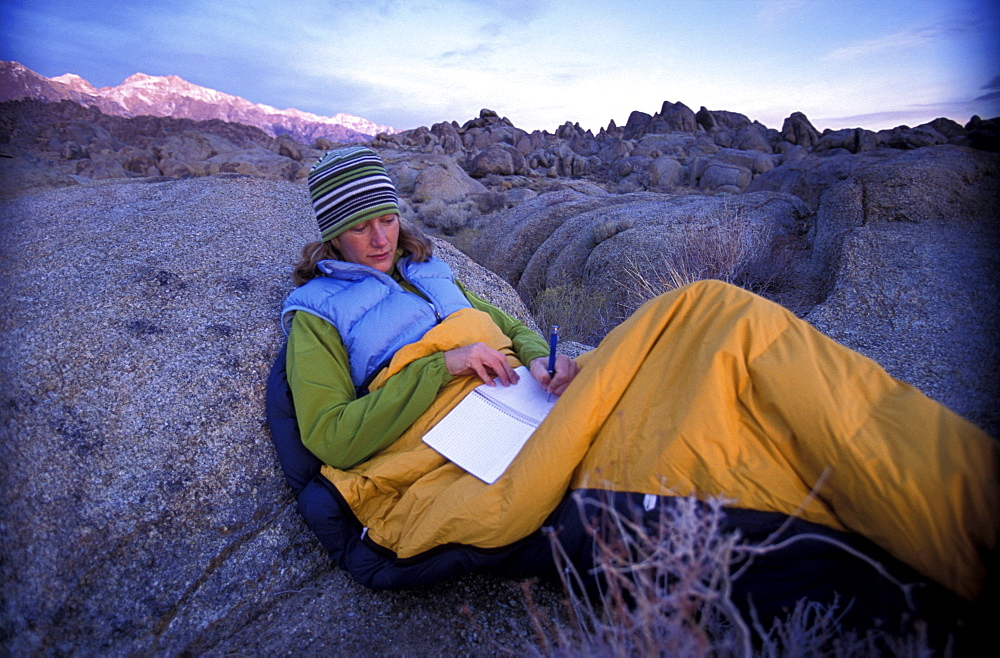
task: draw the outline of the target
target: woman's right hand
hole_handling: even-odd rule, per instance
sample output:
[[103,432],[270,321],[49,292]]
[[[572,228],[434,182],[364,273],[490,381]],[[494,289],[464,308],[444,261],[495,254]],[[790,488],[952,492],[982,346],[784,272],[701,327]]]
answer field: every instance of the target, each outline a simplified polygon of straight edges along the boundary
[[480,377],[484,383],[491,386],[495,385],[494,378],[498,378],[502,386],[508,386],[518,381],[518,375],[509,364],[506,357],[498,351],[480,342],[443,352],[447,371],[453,375],[469,375],[474,374]]
[[548,393],[561,396],[579,372],[579,367],[573,358],[563,354],[557,354],[555,368],[555,377],[551,377],[548,370],[548,357],[538,357],[531,361],[529,365],[530,372]]

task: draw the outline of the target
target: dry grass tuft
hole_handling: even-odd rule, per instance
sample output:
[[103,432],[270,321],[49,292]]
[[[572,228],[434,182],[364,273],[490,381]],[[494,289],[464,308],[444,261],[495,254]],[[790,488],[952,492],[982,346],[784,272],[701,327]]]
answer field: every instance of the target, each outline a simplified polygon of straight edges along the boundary
[[539,327],[560,326],[561,338],[566,341],[574,341],[588,345],[595,345],[624,318],[611,310],[611,303],[578,284],[564,284],[544,289],[530,302],[530,310]]
[[790,257],[775,249],[772,231],[753,221],[739,206],[732,210],[726,210],[717,224],[706,226],[689,226],[680,232],[675,250],[656,259],[631,258],[626,269],[628,279],[621,284],[627,292],[629,310],[634,310],[644,302],[661,294],[699,280],[716,279],[762,294],[788,270]]

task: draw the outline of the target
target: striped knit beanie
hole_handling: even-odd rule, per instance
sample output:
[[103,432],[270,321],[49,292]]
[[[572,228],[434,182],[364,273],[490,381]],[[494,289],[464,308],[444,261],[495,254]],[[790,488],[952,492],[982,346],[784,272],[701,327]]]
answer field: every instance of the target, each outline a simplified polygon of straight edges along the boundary
[[308,187],[323,241],[334,238],[352,226],[389,213],[399,213],[397,192],[387,173],[383,163],[376,153],[366,147],[354,146],[327,152],[312,168],[308,177]]

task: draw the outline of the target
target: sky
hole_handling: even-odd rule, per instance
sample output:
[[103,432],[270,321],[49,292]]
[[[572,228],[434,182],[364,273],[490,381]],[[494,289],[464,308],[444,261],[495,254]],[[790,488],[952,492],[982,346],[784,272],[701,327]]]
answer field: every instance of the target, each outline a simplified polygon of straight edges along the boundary
[[569,121],[596,132],[613,121],[623,126],[633,110],[655,114],[666,101],[741,113],[775,129],[793,112],[803,112],[819,130],[861,127],[875,130],[947,117],[964,124],[973,116],[1000,117],[1000,0],[293,0],[110,0],[0,0],[0,60],[17,61],[47,78],[73,72],[97,87],[116,86],[133,73],[179,76],[193,83],[282,109],[289,107],[325,116],[346,113],[402,130],[453,120],[462,124],[489,107],[521,129],[550,131]]

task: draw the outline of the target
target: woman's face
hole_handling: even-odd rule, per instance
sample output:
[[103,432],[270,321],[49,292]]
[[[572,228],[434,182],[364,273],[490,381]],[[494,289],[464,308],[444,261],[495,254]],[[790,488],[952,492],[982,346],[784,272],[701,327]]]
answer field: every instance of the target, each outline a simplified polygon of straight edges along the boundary
[[366,265],[385,273],[389,272],[392,267],[399,236],[399,220],[398,215],[391,213],[367,221],[352,227],[331,240],[345,261]]

